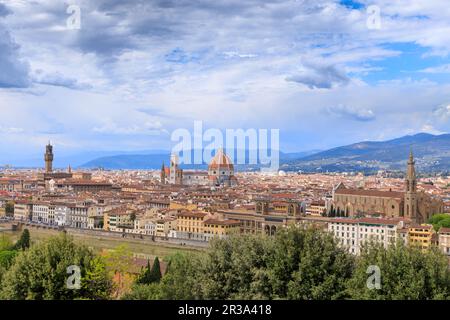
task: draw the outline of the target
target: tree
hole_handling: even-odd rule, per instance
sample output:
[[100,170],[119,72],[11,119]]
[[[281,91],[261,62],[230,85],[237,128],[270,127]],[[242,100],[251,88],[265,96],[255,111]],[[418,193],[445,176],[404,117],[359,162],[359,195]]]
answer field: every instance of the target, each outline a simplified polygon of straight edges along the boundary
[[158,257],[156,257],[153,263],[153,265],[150,274],[150,279],[151,283],[156,282],[160,282],[162,275],[161,277],[160,263]]
[[16,242],[15,247],[16,250],[24,250],[29,248],[30,246],[30,234],[28,229],[24,229],[19,240]]
[[137,284],[150,284],[151,282],[151,278],[150,280],[151,271],[150,262],[148,259],[147,264],[147,265],[142,271],[141,269],[141,273],[138,277],[136,281]]
[[17,254],[17,251],[11,250],[3,250],[5,251],[0,251],[0,267],[7,269],[11,266]]
[[[405,247],[401,241],[397,243],[390,246],[386,249],[381,244],[373,243],[368,244],[363,248],[360,256],[357,261],[357,266],[351,279],[348,283],[348,291],[351,298],[356,299],[407,300],[444,299],[450,299],[450,272],[448,268],[448,261],[444,254],[440,252],[438,248],[432,248],[424,253],[420,249],[412,247]],[[380,289],[371,289],[367,284],[368,278],[370,274],[367,273],[370,266],[375,266],[379,268],[380,274]]]
[[335,217],[336,215],[336,209],[332,207],[332,208],[329,214],[329,217]]
[[156,283],[146,285],[144,284],[135,284],[130,292],[125,294],[121,299],[124,300],[156,300],[160,299],[160,286]]
[[[201,291],[201,283],[203,278],[202,273],[204,269],[202,265],[203,261],[204,255],[197,253],[176,253],[168,258],[167,262],[170,267],[169,268],[160,282],[156,294],[156,299],[175,300],[190,300],[203,298]],[[157,285],[154,283],[149,286]]]
[[6,251],[13,250],[14,248],[14,246],[10,238],[8,237],[4,234],[2,234],[0,238],[0,251]]
[[134,276],[129,272],[133,267],[133,263],[132,254],[126,245],[120,245],[112,250],[105,252],[103,256],[108,274],[113,280],[113,298],[120,298],[124,294],[130,291],[134,280]]
[[7,216],[13,216],[14,214],[14,202],[12,201],[8,201],[5,205],[5,212]]
[[[332,299],[341,299],[346,297],[346,281],[351,278],[354,262],[353,256],[337,246],[331,235],[315,229],[301,229],[294,226],[284,229],[280,229],[274,237],[262,235],[237,235],[224,239],[214,239],[206,253],[192,254],[177,254],[169,258],[166,273],[160,282],[158,290],[151,288],[152,296],[161,299]],[[141,287],[134,287],[135,296],[147,291]]]
[[428,223],[432,224],[435,230],[437,231],[442,227],[450,227],[450,215],[448,214],[442,213],[444,214],[436,214],[429,218]]
[[84,296],[88,298],[97,300],[102,299],[109,299],[112,291],[113,287],[112,279],[108,276],[108,272],[106,268],[106,264],[103,257],[97,256],[89,262],[89,266],[84,277],[83,277],[81,282],[82,289],[85,293]]
[[[95,259],[94,253],[85,246],[76,245],[73,241],[73,239],[65,234],[58,235],[60,236],[50,238],[33,246],[28,250],[20,251],[10,268],[4,273],[0,293],[0,298],[7,299],[21,300],[26,299],[34,299],[38,300],[45,299],[55,300],[76,299],[91,299],[99,296],[98,291],[99,285],[107,282],[106,274],[96,272],[96,268],[92,261]],[[90,286],[83,286],[79,289],[71,289],[67,284],[69,275],[68,272],[68,266],[78,266],[81,273],[80,285],[83,285],[83,281],[89,281]],[[109,288],[103,287],[105,291],[100,295],[104,297],[109,295]],[[96,277],[91,277],[90,274],[96,274]]]
[[354,258],[345,250],[339,247],[331,235],[320,230],[312,228],[304,230],[292,227],[278,232],[275,241],[274,254],[269,260],[267,268],[269,272],[269,278],[272,283],[273,289],[272,298],[303,300],[318,299],[322,300],[335,299],[342,299],[346,297],[346,281],[351,278],[354,267]]
[[139,276],[136,281],[137,284],[144,284],[159,283],[161,279],[161,274],[160,265],[158,257],[156,257],[153,263],[153,265],[151,269],[150,266],[150,262],[148,259],[146,268],[143,270]]
[[[224,239],[214,239],[211,243],[203,264],[203,269],[199,271],[199,276],[203,297],[207,299],[240,299],[265,298],[271,295],[271,286],[268,280],[268,264],[270,259],[273,258],[273,239],[264,235],[237,235]],[[174,269],[174,265],[170,265],[170,272]]]
[[[168,258],[166,272],[159,283],[143,284],[136,284],[125,297],[131,299],[157,299],[180,300],[205,299],[285,299],[308,300],[353,299],[450,299],[450,273],[447,259],[436,247],[426,252],[413,248],[407,248],[402,243],[390,245],[386,250],[382,244],[368,244],[363,247],[361,256],[355,257],[338,245],[331,234],[312,228],[305,229],[292,226],[287,228],[280,228],[274,237],[262,235],[235,235],[225,239],[213,239],[208,250],[198,253],[178,253]],[[371,290],[367,285],[370,274],[367,274],[368,267],[378,266],[381,271],[381,290]]]

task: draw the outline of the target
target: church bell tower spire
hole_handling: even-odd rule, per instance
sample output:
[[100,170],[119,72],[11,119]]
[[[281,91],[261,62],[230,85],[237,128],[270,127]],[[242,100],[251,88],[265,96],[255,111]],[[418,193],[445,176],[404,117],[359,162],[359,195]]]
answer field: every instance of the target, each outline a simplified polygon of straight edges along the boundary
[[415,169],[415,162],[412,150],[410,150],[409,158],[407,164],[407,169],[405,183],[406,190],[405,195],[405,200],[404,215],[409,218],[416,222],[423,222],[419,221],[418,211],[417,204],[418,206],[417,193],[417,183]]

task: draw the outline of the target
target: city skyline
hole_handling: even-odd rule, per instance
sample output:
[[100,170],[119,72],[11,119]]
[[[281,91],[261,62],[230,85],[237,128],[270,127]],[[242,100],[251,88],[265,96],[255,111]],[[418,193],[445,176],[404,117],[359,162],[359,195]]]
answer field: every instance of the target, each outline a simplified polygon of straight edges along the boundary
[[[162,311],[163,317],[285,317],[309,304],[317,315],[326,310],[348,316],[350,309],[328,301],[409,301],[450,300],[450,0],[0,0],[0,301],[3,306],[14,300],[77,301],[144,301],[145,314]],[[98,312],[116,312],[111,304],[88,303]],[[120,313],[130,315],[131,309],[121,307]],[[416,312],[408,306],[401,311]]]
[[[104,151],[171,150],[170,133],[179,128],[191,128],[194,121],[202,120],[207,128],[280,129],[280,149],[285,152],[326,149],[365,140],[384,140],[421,132],[437,134],[448,132],[450,109],[448,20],[450,13],[444,1],[402,1],[395,4],[384,1],[270,1],[263,3],[248,0],[231,3],[121,1],[76,1],[67,4],[42,0],[29,3],[22,1],[0,1],[0,65],[3,72],[0,76],[0,105],[3,117],[0,121],[0,147],[5,151],[1,162],[8,163],[13,155],[41,154],[41,146],[51,140],[61,154],[74,154],[96,150]],[[71,4],[80,9],[80,25],[70,25],[75,11],[68,10]],[[374,6],[380,10],[380,28],[369,24],[376,15],[368,6]]]

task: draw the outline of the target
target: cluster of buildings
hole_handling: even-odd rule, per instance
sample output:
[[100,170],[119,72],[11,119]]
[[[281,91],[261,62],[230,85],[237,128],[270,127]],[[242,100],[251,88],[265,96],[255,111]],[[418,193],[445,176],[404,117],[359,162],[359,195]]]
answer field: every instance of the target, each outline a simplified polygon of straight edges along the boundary
[[177,156],[171,156],[169,168],[163,164],[161,170],[88,170],[53,170],[53,147],[49,144],[44,155],[45,170],[24,169],[20,170],[6,169],[0,170],[0,214],[27,223],[65,228],[92,230],[174,239],[207,242],[213,237],[224,237],[238,233],[262,233],[273,235],[281,228],[291,225],[316,227],[329,231],[350,253],[359,254],[366,241],[377,241],[386,246],[399,241],[425,249],[437,244],[450,257],[450,233],[448,228],[442,228],[437,232],[426,223],[433,214],[450,212],[450,178],[440,176],[417,179],[413,154],[410,154],[404,179],[386,177],[381,173],[375,176],[364,176],[360,174],[309,174],[287,173],[272,174],[253,172],[236,173],[232,161],[220,148],[205,171],[184,170],[179,167]]
[[432,245],[439,246],[446,255],[450,256],[450,228],[441,228],[436,232],[430,224],[416,224],[407,219],[401,218],[374,218],[367,217],[363,218],[336,218],[328,221],[327,226],[328,231],[337,239],[340,244],[354,254],[359,254],[366,243],[373,242],[379,243],[386,247],[401,241],[403,244],[416,247],[422,250],[428,250]]
[[237,179],[234,175],[234,166],[231,160],[224,152],[222,148],[220,148],[211,160],[208,166],[208,170],[206,171],[184,170],[179,167],[179,157],[175,154],[171,155],[170,163],[170,167],[166,168],[163,162],[160,175],[160,180],[163,185],[167,183],[180,185],[215,186],[233,186],[237,184]]
[[407,164],[407,168],[404,191],[395,191],[391,189],[387,191],[379,190],[368,190],[360,188],[354,189],[345,187],[344,183],[340,183],[333,191],[333,209],[341,213],[346,216],[353,216],[368,213],[377,213],[386,217],[405,217],[417,222],[422,223],[428,221],[433,214],[444,212],[444,202],[439,198],[433,197],[423,191],[417,191],[417,179],[415,171],[415,162],[411,151],[409,157]]

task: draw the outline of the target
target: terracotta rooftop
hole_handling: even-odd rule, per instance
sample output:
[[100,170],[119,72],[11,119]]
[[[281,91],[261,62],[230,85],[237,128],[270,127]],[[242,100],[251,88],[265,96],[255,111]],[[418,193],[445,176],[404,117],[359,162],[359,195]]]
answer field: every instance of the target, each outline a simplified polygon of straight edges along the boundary
[[240,221],[234,220],[221,220],[213,219],[209,219],[205,221],[204,224],[209,224],[209,225],[213,224],[220,225],[240,225]]
[[392,191],[369,190],[360,189],[339,189],[335,191],[335,194],[342,195],[351,195],[368,196],[377,197],[396,198],[403,198],[404,196],[404,192]]
[[199,212],[183,211],[185,212],[178,213],[177,216],[184,217],[189,217],[202,218],[206,216],[208,214],[203,212]]
[[450,234],[450,228],[445,227],[441,227],[439,230],[439,234]]

